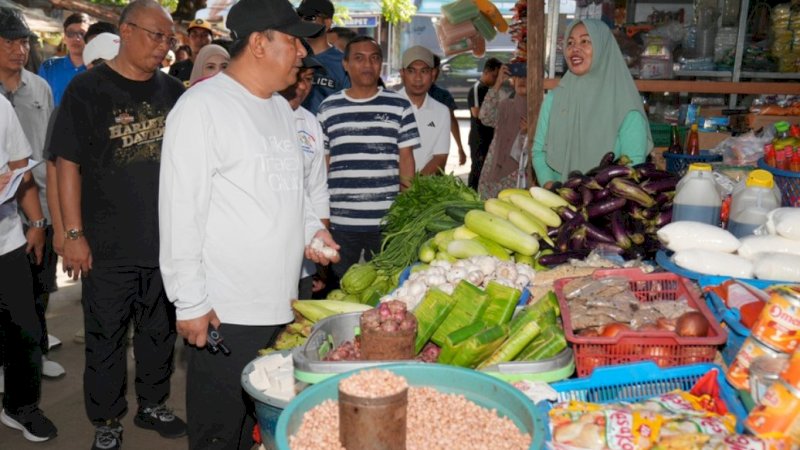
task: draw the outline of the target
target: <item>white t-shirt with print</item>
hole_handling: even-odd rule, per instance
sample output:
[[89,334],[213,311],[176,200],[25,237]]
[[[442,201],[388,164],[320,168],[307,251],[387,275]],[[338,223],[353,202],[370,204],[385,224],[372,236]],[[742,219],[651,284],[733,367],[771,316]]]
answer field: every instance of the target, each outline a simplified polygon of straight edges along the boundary
[[[425,99],[420,109],[412,102],[413,109],[416,120],[421,142],[420,146],[414,149],[415,171],[419,172],[430,162],[434,155],[448,154],[450,146],[450,137],[451,121],[449,109],[443,104],[434,99],[427,94]],[[408,98],[404,88],[399,93]]]
[[[14,110],[11,104],[4,96],[0,96],[0,175],[9,171],[8,163],[31,157],[32,150]],[[0,205],[0,255],[4,255],[20,247],[26,242],[23,231],[16,200],[11,200]]]

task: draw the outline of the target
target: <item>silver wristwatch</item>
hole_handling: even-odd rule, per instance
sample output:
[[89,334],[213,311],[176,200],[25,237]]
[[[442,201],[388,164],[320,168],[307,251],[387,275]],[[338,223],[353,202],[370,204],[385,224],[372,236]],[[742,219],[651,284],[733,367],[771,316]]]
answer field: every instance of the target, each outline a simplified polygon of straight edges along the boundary
[[28,225],[32,228],[43,228],[47,227],[48,223],[46,218],[41,218],[41,219],[34,221],[30,221]]

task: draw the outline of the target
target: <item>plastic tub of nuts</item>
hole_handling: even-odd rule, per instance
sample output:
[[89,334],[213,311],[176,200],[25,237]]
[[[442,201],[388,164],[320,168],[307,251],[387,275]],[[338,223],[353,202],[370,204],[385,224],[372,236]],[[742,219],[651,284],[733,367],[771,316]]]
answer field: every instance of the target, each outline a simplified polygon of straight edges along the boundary
[[[466,421],[464,429],[477,430],[482,437],[470,439],[485,439],[494,440],[504,438],[494,434],[510,435],[493,424],[494,420],[501,421],[530,437],[530,445],[524,448],[537,449],[544,447],[545,429],[545,417],[523,393],[512,386],[491,376],[467,369],[436,364],[401,364],[382,365],[380,369],[390,371],[405,378],[410,388],[408,419],[408,448],[444,448],[436,445],[419,444],[420,434],[425,433],[434,439],[439,431],[445,433],[444,429],[436,428],[435,419],[439,417],[451,421],[455,419]],[[337,424],[335,434],[319,436],[319,443],[311,447],[318,449],[323,447],[322,442],[338,435],[338,410],[331,405],[337,398],[340,381],[354,375],[355,371],[338,375],[306,389],[296,397],[281,414],[276,429],[277,449],[290,450],[289,437],[297,437],[306,414],[319,406],[331,409],[330,414],[311,418],[322,422],[312,425],[324,435],[327,421]],[[456,403],[445,412],[436,412],[435,401],[417,397],[440,396],[444,394],[455,394],[463,396],[459,403],[456,397],[447,396]],[[459,411],[454,408],[476,408],[482,408],[478,415],[473,411]],[[449,448],[465,448],[464,443],[450,442]],[[423,426],[433,428],[426,431],[419,428]],[[493,442],[487,442],[487,448],[491,448]],[[414,405],[426,405],[420,409]],[[293,448],[305,448],[298,444]],[[429,418],[420,416],[431,414]]]

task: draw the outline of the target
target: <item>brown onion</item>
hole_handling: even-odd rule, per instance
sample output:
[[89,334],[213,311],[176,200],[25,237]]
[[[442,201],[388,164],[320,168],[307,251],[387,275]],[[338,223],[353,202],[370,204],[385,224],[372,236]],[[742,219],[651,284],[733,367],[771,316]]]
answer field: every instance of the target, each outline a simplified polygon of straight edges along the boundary
[[679,317],[676,323],[675,330],[679,336],[686,337],[704,337],[708,335],[710,324],[703,314],[698,311],[690,311]]
[[604,326],[601,333],[601,337],[613,337],[617,335],[622,332],[629,331],[630,327],[624,323],[614,322],[616,323],[611,323]]

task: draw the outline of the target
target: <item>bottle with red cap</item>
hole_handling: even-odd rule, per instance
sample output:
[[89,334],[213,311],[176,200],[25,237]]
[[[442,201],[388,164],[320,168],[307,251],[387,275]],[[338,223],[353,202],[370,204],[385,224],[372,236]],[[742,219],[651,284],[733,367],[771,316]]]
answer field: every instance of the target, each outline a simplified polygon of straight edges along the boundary
[[792,157],[791,158],[789,166],[789,170],[795,172],[800,172],[800,147],[797,147],[793,153]]
[[773,143],[768,143],[764,145],[764,160],[766,164],[772,167],[776,167],[776,155],[775,148]]

